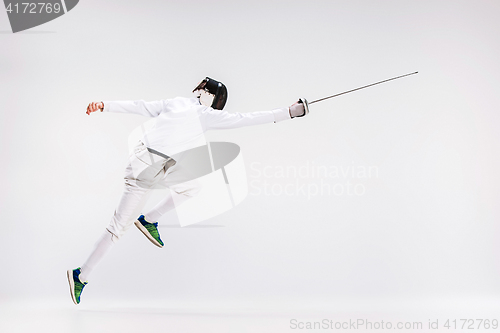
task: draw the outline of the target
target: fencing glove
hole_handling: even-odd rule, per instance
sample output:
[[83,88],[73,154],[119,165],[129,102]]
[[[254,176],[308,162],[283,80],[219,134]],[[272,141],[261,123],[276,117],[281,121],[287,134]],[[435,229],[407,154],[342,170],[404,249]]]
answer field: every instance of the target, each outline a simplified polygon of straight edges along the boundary
[[289,107],[289,111],[291,118],[300,117],[307,115],[309,112],[308,104],[306,99],[299,99],[298,101]]

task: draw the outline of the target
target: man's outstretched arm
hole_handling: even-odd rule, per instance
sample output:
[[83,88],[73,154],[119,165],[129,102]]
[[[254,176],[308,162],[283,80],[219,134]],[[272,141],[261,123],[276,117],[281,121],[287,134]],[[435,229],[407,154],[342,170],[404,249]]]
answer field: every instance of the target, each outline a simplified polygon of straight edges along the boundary
[[220,110],[214,110],[209,113],[208,125],[208,129],[229,129],[241,127],[257,125],[269,123],[274,123],[293,118],[305,115],[305,111],[304,106],[300,101],[291,106],[270,111],[261,111],[245,113],[231,113]]
[[86,114],[87,112],[88,116],[90,113],[98,111],[104,112],[125,113],[132,113],[148,117],[156,117],[163,111],[164,107],[164,101],[158,101],[146,102],[142,100],[137,100],[135,101],[114,101],[92,102],[88,105]]

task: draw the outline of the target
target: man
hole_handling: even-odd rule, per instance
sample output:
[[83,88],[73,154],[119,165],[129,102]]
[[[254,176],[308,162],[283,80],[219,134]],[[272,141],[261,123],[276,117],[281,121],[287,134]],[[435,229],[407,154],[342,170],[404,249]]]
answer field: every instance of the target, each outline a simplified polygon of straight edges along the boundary
[[198,181],[187,177],[185,181],[171,181],[184,173],[181,161],[184,151],[206,144],[203,132],[216,129],[228,129],[277,122],[306,115],[308,111],[307,101],[300,100],[291,106],[275,110],[245,113],[230,113],[222,111],[227,100],[227,90],[224,84],[207,77],[193,90],[195,98],[186,98],[178,97],[173,99],[150,102],[139,101],[93,102],[88,105],[87,110],[88,115],[99,110],[103,112],[133,113],[156,118],[156,123],[141,139],[131,155],[125,173],[125,188],[120,202],[109,224],[85,263],[79,268],[67,271],[71,295],[74,303],[79,304],[82,291],[91,272],[112,246],[127,230],[133,223],[152,243],[161,248],[164,244],[160,237],[156,222],[164,214],[175,207],[172,196],[167,196],[152,209],[137,218],[151,189],[161,182],[181,198],[176,200],[176,205],[196,195],[199,190]]

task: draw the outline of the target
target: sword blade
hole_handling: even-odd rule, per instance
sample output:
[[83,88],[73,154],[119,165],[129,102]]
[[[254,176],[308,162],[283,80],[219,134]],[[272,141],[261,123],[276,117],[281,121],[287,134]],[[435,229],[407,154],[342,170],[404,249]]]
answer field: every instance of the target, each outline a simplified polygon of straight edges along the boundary
[[364,86],[333,95],[316,100],[309,102],[309,104],[312,104],[318,102],[335,97],[345,94],[362,89],[379,84],[386,82],[404,77],[419,73],[417,72],[419,71],[415,72],[399,76],[388,79],[374,83]]

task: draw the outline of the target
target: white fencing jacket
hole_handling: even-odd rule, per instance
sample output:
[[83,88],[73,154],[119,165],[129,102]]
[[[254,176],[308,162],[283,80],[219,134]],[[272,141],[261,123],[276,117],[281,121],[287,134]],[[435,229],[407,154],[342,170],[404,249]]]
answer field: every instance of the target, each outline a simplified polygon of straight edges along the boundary
[[149,117],[156,117],[156,123],[150,130],[145,133],[141,140],[146,146],[169,156],[206,144],[204,132],[216,129],[228,129],[277,122],[284,120],[291,119],[288,108],[277,109],[270,111],[263,111],[244,113],[230,113],[201,105],[198,98],[189,98],[177,97],[173,99],[146,102],[142,100],[132,101],[104,101],[104,112],[131,113]]

